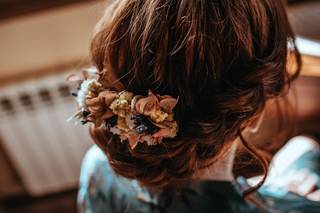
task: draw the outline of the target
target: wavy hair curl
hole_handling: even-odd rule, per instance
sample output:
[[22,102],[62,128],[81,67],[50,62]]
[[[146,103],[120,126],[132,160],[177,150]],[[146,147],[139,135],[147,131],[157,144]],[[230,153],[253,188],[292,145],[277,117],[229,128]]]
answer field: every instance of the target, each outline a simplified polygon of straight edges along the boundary
[[[262,164],[266,177],[268,163],[257,149],[242,137],[241,131],[263,111],[267,100],[280,96],[293,79],[300,73],[300,58],[294,43],[295,38],[290,26],[283,2],[278,0],[219,0],[215,1],[201,0],[196,1],[182,0],[116,0],[107,10],[97,26],[91,45],[91,56],[93,64],[101,71],[100,81],[105,87],[120,90],[125,89],[136,94],[146,95],[149,89],[158,94],[165,94],[180,98],[175,113],[180,129],[178,136],[156,146],[149,146],[140,143],[133,151],[127,143],[120,143],[119,137],[109,134],[105,128],[92,128],[91,133],[94,140],[108,156],[111,166],[117,174],[129,178],[136,179],[144,185],[150,188],[163,190],[167,188],[183,186],[185,182],[190,180],[196,171],[209,165],[218,160],[234,139],[239,136],[247,149],[257,157]],[[293,55],[298,65],[296,71],[291,73],[287,69],[287,57]]]

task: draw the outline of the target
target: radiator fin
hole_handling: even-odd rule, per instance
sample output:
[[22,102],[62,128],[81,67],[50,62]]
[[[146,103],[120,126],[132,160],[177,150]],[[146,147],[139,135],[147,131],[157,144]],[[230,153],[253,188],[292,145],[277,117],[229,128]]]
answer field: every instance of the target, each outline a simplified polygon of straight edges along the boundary
[[87,126],[77,125],[65,121],[74,113],[76,107],[73,98],[70,94],[72,89],[65,80],[66,74],[47,77],[44,79],[33,80],[0,88],[0,137],[6,152],[7,152],[23,182],[24,186],[31,195],[37,196],[73,188],[77,186],[81,161],[84,154],[91,144]]

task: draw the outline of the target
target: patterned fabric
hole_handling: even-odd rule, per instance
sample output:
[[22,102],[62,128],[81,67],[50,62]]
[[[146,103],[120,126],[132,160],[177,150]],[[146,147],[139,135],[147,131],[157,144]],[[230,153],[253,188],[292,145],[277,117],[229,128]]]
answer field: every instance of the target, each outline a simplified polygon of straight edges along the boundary
[[[288,212],[292,213],[307,212],[320,212],[320,203],[311,201],[284,190],[266,187],[262,187],[254,197],[263,204],[259,209],[255,206],[245,201],[241,194],[241,190],[246,184],[242,177],[235,183],[228,182],[206,181],[200,182],[187,188],[182,196],[169,199],[150,194],[147,190],[139,186],[138,182],[117,176],[109,166],[107,157],[104,154],[97,146],[93,146],[86,155],[83,161],[80,177],[80,184],[78,196],[78,205],[80,213],[102,213],[106,212],[115,213],[121,212],[134,213],[161,212],[184,213],[199,212],[203,213],[208,212],[259,212],[263,209],[268,212]],[[320,174],[319,164],[320,153],[312,151],[302,156],[298,163],[288,169],[295,170],[300,168],[304,165],[303,162],[308,162],[307,167],[316,174]]]

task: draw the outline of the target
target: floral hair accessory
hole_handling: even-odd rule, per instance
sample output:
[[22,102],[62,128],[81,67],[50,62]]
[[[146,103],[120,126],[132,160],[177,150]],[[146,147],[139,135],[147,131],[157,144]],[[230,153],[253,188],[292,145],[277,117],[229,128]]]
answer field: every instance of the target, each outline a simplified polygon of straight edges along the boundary
[[178,125],[174,118],[173,110],[179,100],[167,95],[163,96],[155,94],[150,90],[147,97],[136,95],[127,91],[117,92],[106,89],[99,83],[97,73],[92,70],[85,70],[82,77],[74,75],[69,76],[68,80],[73,81],[78,81],[80,85],[78,92],[73,94],[76,98],[78,105],[78,110],[72,118],[77,118],[81,120],[82,124],[89,122],[94,123],[95,126],[98,127],[104,124],[109,132],[120,137],[121,142],[128,141],[129,145],[133,149],[140,143],[146,142],[149,146],[154,145],[161,144],[164,138],[175,138],[178,131]]

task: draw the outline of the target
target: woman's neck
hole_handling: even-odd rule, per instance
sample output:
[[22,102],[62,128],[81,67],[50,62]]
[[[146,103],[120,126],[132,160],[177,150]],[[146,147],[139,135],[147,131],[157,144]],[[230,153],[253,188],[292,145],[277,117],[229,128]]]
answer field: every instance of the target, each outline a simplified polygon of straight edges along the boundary
[[238,139],[234,140],[236,141],[233,141],[231,146],[227,152],[218,160],[209,167],[204,169],[197,174],[197,179],[200,180],[204,180],[225,181],[232,181],[234,180],[233,171],[232,173],[234,159],[236,150],[237,149]]

